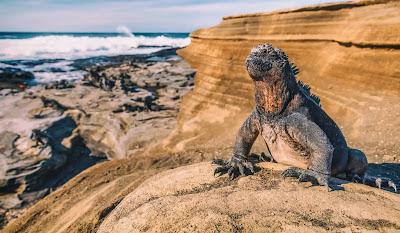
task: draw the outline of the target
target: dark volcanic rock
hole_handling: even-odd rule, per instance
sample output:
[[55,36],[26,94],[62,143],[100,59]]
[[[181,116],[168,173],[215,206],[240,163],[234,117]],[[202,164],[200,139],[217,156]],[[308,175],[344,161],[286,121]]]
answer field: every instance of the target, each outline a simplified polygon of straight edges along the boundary
[[7,68],[0,68],[0,89],[25,89],[26,86],[34,80],[34,76],[33,73],[19,69],[15,68],[5,67]]
[[16,60],[6,61],[2,61],[2,63],[14,66],[21,65],[29,67],[33,67],[39,65],[41,65],[47,63],[55,63],[65,60],[63,59],[40,59],[38,60]]
[[66,80],[59,80],[61,81],[56,81],[45,85],[45,88],[48,89],[62,89],[71,88],[75,87],[75,84],[73,82]]
[[94,66],[103,66],[101,67],[110,66],[117,66],[123,63],[129,63],[131,64],[147,62],[151,60],[164,61],[176,57],[177,48],[167,48],[169,49],[164,49],[150,54],[146,54],[124,55],[113,56],[111,57],[107,56],[103,56],[87,58],[74,60],[73,64],[71,66],[81,70],[86,70]]

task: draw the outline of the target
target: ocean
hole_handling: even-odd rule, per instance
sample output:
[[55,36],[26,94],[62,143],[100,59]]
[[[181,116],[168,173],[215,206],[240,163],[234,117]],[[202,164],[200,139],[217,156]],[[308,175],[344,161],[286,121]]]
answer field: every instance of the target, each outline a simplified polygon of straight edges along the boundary
[[55,33],[31,32],[0,32],[0,71],[12,68],[31,72],[34,74],[36,83],[46,83],[59,80],[74,80],[81,79],[85,72],[73,66],[74,60],[97,57],[109,57],[121,55],[149,54],[167,48],[178,48],[186,46],[190,43],[189,33],[131,33],[125,28],[121,28],[115,33],[65,33],[59,32]]

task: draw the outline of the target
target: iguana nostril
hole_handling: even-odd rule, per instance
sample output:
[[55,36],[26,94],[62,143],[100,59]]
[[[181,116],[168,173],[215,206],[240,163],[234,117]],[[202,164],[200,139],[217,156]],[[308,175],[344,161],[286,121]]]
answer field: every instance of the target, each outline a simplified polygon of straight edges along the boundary
[[272,64],[269,62],[268,62],[264,64],[266,72],[267,71],[268,71],[272,68]]

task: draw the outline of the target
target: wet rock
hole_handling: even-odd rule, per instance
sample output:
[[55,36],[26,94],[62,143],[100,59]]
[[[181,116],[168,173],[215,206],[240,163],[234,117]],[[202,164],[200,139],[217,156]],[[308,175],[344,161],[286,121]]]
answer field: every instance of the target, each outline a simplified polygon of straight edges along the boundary
[[33,82],[34,78],[34,77],[33,73],[19,69],[15,68],[5,67],[7,68],[0,68],[0,89],[17,89],[24,90],[29,83]]
[[61,81],[56,81],[45,85],[45,88],[48,89],[64,89],[71,88],[75,87],[75,84],[73,82],[66,80],[59,80]]

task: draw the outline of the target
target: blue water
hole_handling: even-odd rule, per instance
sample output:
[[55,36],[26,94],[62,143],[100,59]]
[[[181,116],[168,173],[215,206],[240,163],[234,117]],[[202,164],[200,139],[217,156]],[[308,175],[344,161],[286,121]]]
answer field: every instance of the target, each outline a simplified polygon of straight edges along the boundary
[[[0,40],[3,39],[28,39],[40,36],[50,36],[54,35],[59,36],[66,36],[85,37],[83,36],[92,37],[116,37],[121,36],[121,33],[113,32],[98,32],[94,33],[80,32],[0,32]],[[172,33],[174,32],[168,33],[151,33],[135,32],[137,33],[132,33],[132,35],[137,36],[141,36],[153,38],[159,36],[163,36],[173,38],[185,38],[189,37],[189,33]]]
[[132,33],[127,29],[122,27],[115,33],[70,33],[58,32],[54,33],[44,32],[0,32],[0,70],[9,68],[16,68],[32,72],[35,76],[36,81],[40,83],[44,83],[62,79],[75,80],[83,77],[84,72],[71,66],[74,60],[96,57],[108,57],[122,55],[149,54],[167,48],[178,48],[186,46],[190,43],[189,33]]

